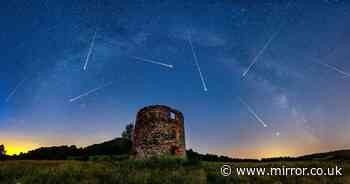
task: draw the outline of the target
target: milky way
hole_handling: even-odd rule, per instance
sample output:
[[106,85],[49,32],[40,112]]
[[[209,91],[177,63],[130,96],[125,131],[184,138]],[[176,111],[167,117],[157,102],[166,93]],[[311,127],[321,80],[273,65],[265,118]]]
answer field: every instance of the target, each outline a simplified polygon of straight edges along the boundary
[[[340,77],[350,77],[349,31],[350,3],[342,0],[314,1],[215,1],[206,0],[202,1],[167,0],[150,2],[134,0],[120,2],[107,0],[89,1],[59,1],[44,0],[40,1],[5,1],[0,8],[2,25],[0,36],[1,43],[0,94],[0,127],[0,144],[30,141],[31,145],[49,146],[65,144],[82,146],[112,139],[120,135],[126,123],[135,118],[138,109],[150,104],[164,104],[179,110],[185,115],[186,137],[189,141],[187,147],[204,153],[209,152],[234,156],[258,158],[265,156],[275,156],[273,150],[282,155],[297,155],[325,150],[349,147],[349,121],[350,89],[349,80]],[[320,52],[324,57],[315,62],[315,55]],[[330,48],[338,48],[332,54],[328,54]],[[27,80],[32,75],[38,76]],[[240,100],[233,99],[241,96]]]

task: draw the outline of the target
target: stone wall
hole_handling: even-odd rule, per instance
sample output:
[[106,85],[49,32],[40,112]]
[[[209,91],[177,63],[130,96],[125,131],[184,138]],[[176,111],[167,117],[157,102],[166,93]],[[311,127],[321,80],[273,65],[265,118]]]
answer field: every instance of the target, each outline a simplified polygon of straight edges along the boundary
[[182,157],[186,156],[185,140],[184,123],[184,118],[182,113],[169,107],[160,105],[155,105],[153,106],[149,106],[142,109],[138,112],[135,125],[134,136],[133,141],[134,145],[134,149],[136,152],[136,157],[140,159],[148,158],[154,156],[158,157],[164,155],[172,155]]

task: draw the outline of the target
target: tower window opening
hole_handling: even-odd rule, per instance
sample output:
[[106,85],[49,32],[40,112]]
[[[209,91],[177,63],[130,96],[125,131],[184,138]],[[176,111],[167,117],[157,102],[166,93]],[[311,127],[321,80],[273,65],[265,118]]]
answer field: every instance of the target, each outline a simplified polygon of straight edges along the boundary
[[170,112],[170,119],[175,120],[176,118],[176,114],[174,112]]

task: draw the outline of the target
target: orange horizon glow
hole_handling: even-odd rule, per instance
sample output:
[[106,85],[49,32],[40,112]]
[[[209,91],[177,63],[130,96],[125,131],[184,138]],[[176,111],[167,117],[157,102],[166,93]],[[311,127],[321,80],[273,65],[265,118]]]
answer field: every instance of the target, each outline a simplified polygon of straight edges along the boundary
[[273,158],[282,157],[296,157],[310,154],[326,152],[343,149],[339,148],[325,149],[320,145],[297,147],[291,143],[291,144],[292,145],[288,146],[282,144],[270,143],[271,144],[260,145],[256,146],[256,145],[249,147],[245,146],[227,150],[226,151],[222,150],[221,153],[228,155],[234,158],[251,159]]
[[[293,151],[287,148],[288,149],[272,148],[267,148],[263,150],[235,150],[234,154],[222,153],[215,153],[220,155],[224,154],[231,157],[245,158],[256,159],[266,158],[288,156],[294,156],[296,155],[295,150]],[[7,156],[8,155],[13,155],[23,153],[42,147],[41,145],[28,141],[29,142],[10,141],[6,141],[3,143],[5,146]]]
[[[291,145],[290,147],[278,144],[269,144],[271,145],[266,145],[253,148],[255,146],[249,147],[242,147],[234,149],[217,151],[212,153],[219,155],[225,155],[233,158],[256,159],[268,158],[277,157],[293,157],[305,155],[309,154],[325,152],[337,150],[336,146],[332,149],[326,150],[316,146],[315,147],[301,148],[297,149]],[[5,140],[0,143],[5,145],[6,154],[11,156],[16,154],[25,153],[32,150],[45,146],[50,146],[48,145],[43,145],[39,144],[27,139],[11,140]],[[66,145],[63,142],[62,145]],[[76,146],[81,146],[80,144]],[[205,152],[201,154],[206,154]],[[193,150],[198,151],[199,150]],[[337,148],[340,149],[342,148]]]
[[29,142],[10,141],[5,141],[1,143],[4,144],[7,156],[8,155],[17,155],[21,153],[25,153],[27,152],[38,148],[41,147],[40,145],[32,142],[27,141]]

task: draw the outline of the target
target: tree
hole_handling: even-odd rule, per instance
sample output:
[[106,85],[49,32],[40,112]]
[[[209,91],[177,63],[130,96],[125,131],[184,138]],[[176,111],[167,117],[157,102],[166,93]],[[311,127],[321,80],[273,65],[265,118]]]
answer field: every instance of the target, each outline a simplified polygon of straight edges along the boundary
[[128,140],[132,141],[133,133],[134,129],[134,125],[131,123],[127,125],[126,125],[125,129],[122,133],[122,138],[128,139]]
[[0,156],[2,156],[6,154],[5,147],[4,145],[0,145]]

